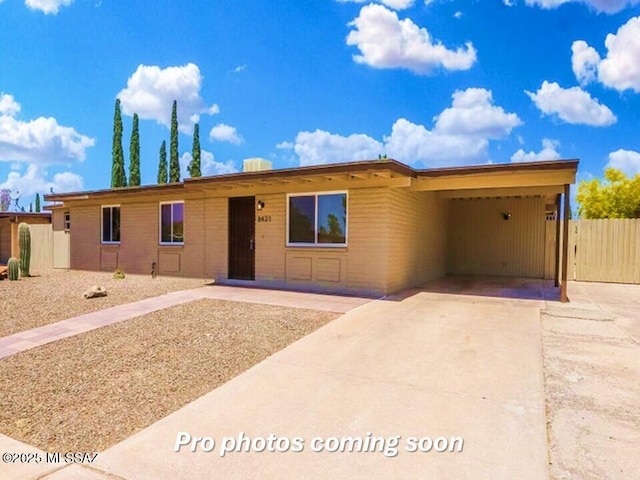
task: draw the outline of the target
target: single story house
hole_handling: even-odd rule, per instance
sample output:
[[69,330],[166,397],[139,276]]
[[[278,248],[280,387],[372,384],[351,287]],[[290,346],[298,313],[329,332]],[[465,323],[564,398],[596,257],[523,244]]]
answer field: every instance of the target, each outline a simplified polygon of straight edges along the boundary
[[[561,196],[567,219],[569,185],[575,182],[578,160],[569,160],[426,169],[415,169],[392,159],[238,173],[187,179],[180,183],[45,195],[53,214],[54,264],[72,269],[113,271],[118,268],[130,273],[177,275],[264,286],[374,295],[387,295],[450,274],[554,278],[566,299],[566,266],[561,269],[560,226]],[[550,214],[554,219],[555,247],[546,242]],[[551,273],[544,274],[546,264],[552,265]],[[568,226],[564,221],[565,239]]]
[[28,212],[12,212],[4,211],[0,213],[0,264],[6,264],[9,258],[13,257],[18,258],[20,251],[18,237],[18,225],[21,223],[27,223],[31,225],[51,224],[51,212],[40,212],[34,213]]

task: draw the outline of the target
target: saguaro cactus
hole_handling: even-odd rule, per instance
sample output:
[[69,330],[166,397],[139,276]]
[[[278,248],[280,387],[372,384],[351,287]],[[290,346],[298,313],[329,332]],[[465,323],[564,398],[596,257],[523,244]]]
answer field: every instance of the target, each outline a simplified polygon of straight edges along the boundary
[[18,280],[19,266],[19,262],[16,258],[12,257],[8,260],[7,266],[8,268],[8,279],[11,280]]
[[30,276],[29,269],[30,265],[31,251],[31,241],[29,227],[27,223],[20,223],[18,228],[19,242],[19,247],[20,251],[19,260],[20,270],[21,276],[26,277]]

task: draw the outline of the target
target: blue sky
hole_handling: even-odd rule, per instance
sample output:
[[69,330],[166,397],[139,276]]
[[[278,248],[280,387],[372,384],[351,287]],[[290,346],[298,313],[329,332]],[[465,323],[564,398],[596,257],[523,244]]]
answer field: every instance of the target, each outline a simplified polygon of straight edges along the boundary
[[230,173],[241,169],[243,158],[262,157],[272,160],[276,168],[377,158],[384,154],[418,168],[568,158],[581,159],[579,178],[600,177],[607,166],[615,166],[631,174],[640,173],[640,0],[281,0],[218,0],[209,2],[84,0],[0,0],[0,187],[23,192],[19,203],[27,209],[36,192],[44,193],[109,188],[115,98],[122,99],[124,126],[123,146],[127,163],[133,112],[140,114],[142,184],[155,184],[160,143],[168,140],[172,100],[177,99],[180,124],[179,150],[184,167],[190,159],[193,123],[199,121],[204,174]]

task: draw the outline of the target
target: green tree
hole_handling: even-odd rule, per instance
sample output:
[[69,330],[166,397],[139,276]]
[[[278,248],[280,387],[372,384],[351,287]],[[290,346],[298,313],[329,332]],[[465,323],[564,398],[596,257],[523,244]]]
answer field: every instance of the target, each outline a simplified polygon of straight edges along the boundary
[[197,122],[194,126],[193,142],[192,151],[192,159],[188,167],[189,173],[192,178],[198,177],[202,177],[201,166],[201,150],[199,138],[199,125]]
[[40,211],[41,213],[41,205],[39,193],[36,193],[35,202],[35,212],[39,213]]
[[583,180],[578,186],[577,201],[579,205],[578,213],[581,217],[587,219],[628,218],[640,218],[640,173],[631,178],[626,176],[622,171],[612,168],[607,168],[604,173],[604,179]]
[[133,124],[130,145],[130,159],[129,186],[139,186],[141,181],[140,176],[140,154],[139,131],[139,121],[137,113],[134,113],[133,118]]
[[125,172],[124,157],[122,145],[122,136],[123,130],[120,105],[120,100],[116,99],[115,105],[112,152],[112,167],[111,188],[128,186]]
[[31,202],[29,208],[29,213],[32,213],[33,211],[33,205]]
[[167,174],[167,162],[166,145],[166,141],[163,141],[160,148],[158,173],[157,180],[159,184],[166,184],[168,179]]
[[169,179],[170,182],[180,182],[180,168],[178,154],[178,132],[177,109],[177,103],[174,99],[172,108],[171,123],[170,150]]

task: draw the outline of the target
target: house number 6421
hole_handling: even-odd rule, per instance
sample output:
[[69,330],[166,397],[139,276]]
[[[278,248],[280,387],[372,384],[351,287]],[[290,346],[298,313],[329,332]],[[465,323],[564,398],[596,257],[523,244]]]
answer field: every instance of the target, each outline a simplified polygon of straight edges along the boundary
[[271,216],[269,215],[265,215],[267,216],[259,216],[257,217],[257,221],[258,223],[271,222]]

